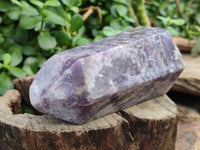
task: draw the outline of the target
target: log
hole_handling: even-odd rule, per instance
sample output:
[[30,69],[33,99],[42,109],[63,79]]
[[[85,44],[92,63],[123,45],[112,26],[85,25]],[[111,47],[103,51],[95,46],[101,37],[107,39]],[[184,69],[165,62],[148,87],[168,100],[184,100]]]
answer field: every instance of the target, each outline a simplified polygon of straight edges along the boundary
[[[0,99],[0,150],[9,150],[13,149],[18,150],[56,150],[54,149],[63,150],[125,150],[123,149],[132,150],[161,150],[172,150],[175,148],[175,144],[177,125],[177,117],[176,119],[177,110],[176,105],[165,95],[159,97],[151,100],[131,107],[120,112],[111,114],[83,125],[76,125],[60,120],[48,115],[39,115],[41,116],[26,113],[22,114],[19,111],[21,99],[20,93],[16,90],[8,90]],[[26,78],[20,80],[26,80]]]
[[187,39],[179,37],[173,37],[173,39],[175,43],[179,49],[182,53],[190,53],[195,43],[195,41],[193,40],[190,41]]
[[184,70],[176,81],[172,88],[170,89],[173,91],[181,92],[190,94],[198,96],[200,96],[200,62],[200,57],[192,57],[191,55],[183,54],[183,58],[185,63],[185,68]]

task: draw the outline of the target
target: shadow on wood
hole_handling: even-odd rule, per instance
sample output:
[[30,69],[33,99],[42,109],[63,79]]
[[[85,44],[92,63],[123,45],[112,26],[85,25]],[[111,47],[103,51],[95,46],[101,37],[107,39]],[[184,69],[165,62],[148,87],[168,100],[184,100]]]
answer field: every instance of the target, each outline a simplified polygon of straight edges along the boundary
[[[13,149],[20,150],[47,150],[102,150],[173,150],[175,147],[177,125],[177,120],[176,116],[177,112],[176,105],[165,95],[159,97],[151,100],[131,107],[120,112],[111,114],[83,125],[74,125],[47,115],[43,115],[39,116],[25,113],[26,114],[20,114],[20,107],[21,98],[20,93],[16,90],[8,90],[0,99],[0,140],[1,150],[9,150]],[[30,87],[23,86],[27,79],[26,77],[20,80],[21,87],[28,89]],[[28,96],[27,92],[21,95]],[[16,79],[14,84],[19,84]],[[30,82],[30,77],[28,79]]]

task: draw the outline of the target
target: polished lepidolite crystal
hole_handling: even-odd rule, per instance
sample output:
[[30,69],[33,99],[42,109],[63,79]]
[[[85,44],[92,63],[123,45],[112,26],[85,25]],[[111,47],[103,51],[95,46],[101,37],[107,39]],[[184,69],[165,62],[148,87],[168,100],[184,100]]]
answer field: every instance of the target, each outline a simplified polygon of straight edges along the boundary
[[168,31],[164,29],[156,28],[142,27],[123,32],[119,34],[69,50],[55,55],[45,62],[33,82],[30,88],[30,99],[33,106],[39,111],[73,123],[80,124],[96,119],[110,113],[116,112],[141,102],[146,101],[166,93],[184,68],[183,60],[179,51],[175,45]]

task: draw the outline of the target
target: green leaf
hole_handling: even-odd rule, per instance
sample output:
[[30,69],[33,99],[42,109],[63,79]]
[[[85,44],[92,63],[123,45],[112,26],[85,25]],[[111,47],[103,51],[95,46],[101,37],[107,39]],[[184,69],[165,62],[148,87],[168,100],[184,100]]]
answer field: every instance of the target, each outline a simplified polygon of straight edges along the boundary
[[116,10],[120,17],[121,16],[126,16],[127,14],[127,10],[128,12],[127,8],[123,5],[116,5]]
[[27,16],[34,16],[39,15],[39,14],[36,8],[35,8],[25,1],[23,1],[21,2],[23,10],[22,8],[22,14],[26,15]]
[[112,5],[110,9],[111,13],[114,17],[118,17],[116,9],[116,5]]
[[31,3],[39,7],[39,8],[43,8],[44,3],[38,0],[30,0],[30,4]]
[[38,68],[38,61],[36,57],[27,57],[25,61],[24,62],[25,65],[33,66],[37,66]]
[[88,0],[92,3],[95,3],[97,1],[95,0]]
[[21,62],[23,59],[22,54],[17,52],[14,52],[12,55],[12,60],[10,65],[12,66],[16,66],[21,63]]
[[11,45],[10,45],[8,49],[8,51],[12,58],[12,60],[10,64],[10,66],[16,66],[21,63],[22,59],[23,61],[22,52],[22,46],[15,44]]
[[23,48],[23,54],[27,56],[32,56],[36,55],[37,48],[36,50],[36,48],[29,45],[25,46]]
[[63,52],[65,50],[63,48],[56,46],[55,49],[55,54]]
[[79,14],[76,14],[72,17],[71,24],[70,30],[72,34],[73,32],[78,30],[79,29],[80,29],[83,24],[83,20],[81,15]]
[[134,23],[136,21],[132,18],[127,16],[124,16],[124,18],[127,22]]
[[26,73],[28,76],[29,74],[29,76],[34,74],[34,73],[31,68],[30,66],[26,65],[25,66],[24,64],[23,69]]
[[104,16],[108,14],[109,12],[106,10],[102,9],[101,11],[101,15]]
[[60,25],[64,25],[65,27],[66,24],[65,19],[64,19],[53,12],[52,12],[48,10],[44,10],[44,15],[47,17],[45,19],[53,23]]
[[0,70],[2,68],[3,64],[1,62],[0,65]]
[[4,60],[3,59],[3,55],[5,52],[6,51],[0,48],[0,61]]
[[124,26],[121,31],[120,30],[116,33],[119,33],[123,31],[125,31],[129,30],[133,28],[132,26]]
[[[11,44],[13,44],[14,42],[12,38],[5,38],[5,42],[1,44],[1,48],[0,49],[3,48],[3,49],[7,49]],[[1,58],[1,55],[0,58]],[[0,51],[1,51],[1,50]]]
[[31,16],[35,16],[39,15],[39,11],[38,13],[37,9],[33,8],[35,7],[29,6],[28,7],[24,7],[22,10],[22,14],[24,15]]
[[167,25],[168,21],[169,20],[165,17],[159,16],[156,17],[161,20],[164,25]]
[[10,54],[9,53],[5,53],[3,56],[3,61],[4,65],[9,65],[11,62],[12,58]]
[[76,45],[79,46],[90,43],[92,41],[90,39],[83,37],[78,37],[75,42]]
[[82,1],[80,0],[61,0],[64,4],[70,7],[76,6],[80,6],[82,3]]
[[0,12],[7,12],[9,9],[10,11],[10,9],[12,6],[10,2],[6,0],[0,0]]
[[180,26],[185,24],[185,20],[181,19],[172,19],[171,22],[173,24]]
[[110,27],[115,30],[122,30],[123,26],[121,23],[122,22],[118,19],[114,19],[116,20],[112,20],[110,23]]
[[43,67],[42,66],[46,60],[46,58],[42,56],[37,56],[38,61],[39,63],[39,67]]
[[8,74],[6,72],[2,72],[0,75],[0,95],[5,94],[3,93],[10,89],[14,88],[13,82],[12,81]]
[[199,11],[195,18],[199,25],[200,23],[200,14]]
[[17,0],[11,0],[11,2],[21,7],[22,7],[22,4]]
[[0,16],[0,24],[1,24],[3,20],[2,16]]
[[27,57],[24,63],[24,65],[28,65],[33,73],[37,73],[37,72],[39,68],[39,62],[37,58],[33,57]]
[[2,34],[3,35],[5,36],[3,37],[9,37],[13,35],[14,30],[14,26],[13,25],[15,24],[8,26],[1,26],[1,29],[0,27]]
[[3,16],[2,14],[3,20],[3,24],[5,25],[9,25],[13,24],[13,21],[9,19],[8,15],[7,14],[6,12]]
[[165,28],[170,32],[170,34],[173,36],[177,36],[178,35],[178,31],[174,28],[169,26]]
[[65,46],[67,45],[71,45],[72,41],[68,34],[66,32],[62,31],[54,31],[53,34],[55,35],[57,43],[60,45]]
[[82,27],[78,30],[78,34],[81,36],[83,36],[84,35],[86,31],[86,28],[83,24]]
[[79,13],[80,10],[79,7],[71,7],[71,11],[73,11],[73,13]]
[[99,35],[95,37],[94,41],[95,41],[99,40],[103,38],[103,37]]
[[34,29],[32,28],[36,27],[37,24],[41,21],[40,17],[36,16],[22,16],[20,20],[19,24],[21,28],[26,30],[30,29]]
[[4,42],[5,40],[3,36],[1,34],[0,36],[0,44]]
[[53,49],[56,45],[57,43],[55,37],[51,36],[49,32],[42,32],[38,37],[38,42],[40,47],[45,50]]
[[118,3],[125,4],[123,5],[130,6],[130,4],[129,0],[112,0]]
[[44,4],[45,6],[49,6],[56,7],[60,6],[60,2],[57,0],[47,0]]
[[200,38],[197,38],[197,39],[192,49],[192,53],[191,51],[192,56],[198,56],[200,52]]
[[18,9],[16,10],[9,11],[8,13],[7,13],[9,18],[12,20],[18,20],[20,15],[20,10]]
[[33,110],[26,105],[22,103],[21,104],[21,109],[22,113],[25,113],[34,114]]
[[8,68],[7,68],[10,73],[11,71],[11,74],[18,78],[23,77],[27,76],[26,75],[25,71],[23,69],[16,67],[8,66]]
[[107,26],[103,28],[103,31],[104,35],[109,36],[111,36],[117,34],[116,30],[115,30],[112,28]]
[[17,52],[21,54],[22,54],[22,46],[17,44],[9,44],[8,50],[6,51],[10,52],[8,53],[12,55],[13,53]]
[[62,17],[65,21],[66,19],[64,18],[67,18],[67,15],[65,11],[62,6],[57,6],[59,7],[50,7],[49,10],[58,16]]
[[14,41],[18,43],[22,43],[27,41],[28,39],[28,31],[23,29],[19,27],[15,28],[15,29],[13,37]]

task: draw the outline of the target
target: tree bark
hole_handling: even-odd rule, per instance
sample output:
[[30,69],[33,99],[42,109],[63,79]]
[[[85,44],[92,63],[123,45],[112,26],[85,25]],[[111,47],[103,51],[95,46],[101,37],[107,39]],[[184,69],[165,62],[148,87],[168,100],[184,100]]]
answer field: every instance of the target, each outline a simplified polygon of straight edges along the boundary
[[171,90],[174,91],[186,93],[195,95],[200,96],[200,62],[200,57],[192,57],[191,55],[183,54],[183,58],[185,63],[185,68],[184,70],[179,77],[173,86]]
[[[47,150],[102,150],[152,150],[172,150],[175,148],[175,144],[177,125],[177,120],[176,116],[177,112],[176,105],[165,95],[159,97],[151,100],[131,107],[120,112],[111,114],[83,125],[76,125],[60,120],[48,115],[43,115],[39,116],[25,113],[26,114],[21,114],[19,110],[21,101],[20,93],[16,90],[8,90],[0,99],[0,140],[1,150]],[[21,81],[24,80],[23,83],[25,83],[26,78],[22,78]]]
[[139,25],[138,19],[136,15],[135,14],[133,7],[132,0],[129,0],[130,5],[131,5],[128,10],[129,12],[129,16],[133,18],[135,21],[133,24],[134,26],[138,27]]
[[145,0],[135,0],[134,2],[133,0],[131,4],[134,9],[135,14],[137,17],[137,19],[140,25],[143,26],[151,26],[151,25],[148,15],[147,16],[146,10],[144,6],[145,4]]

